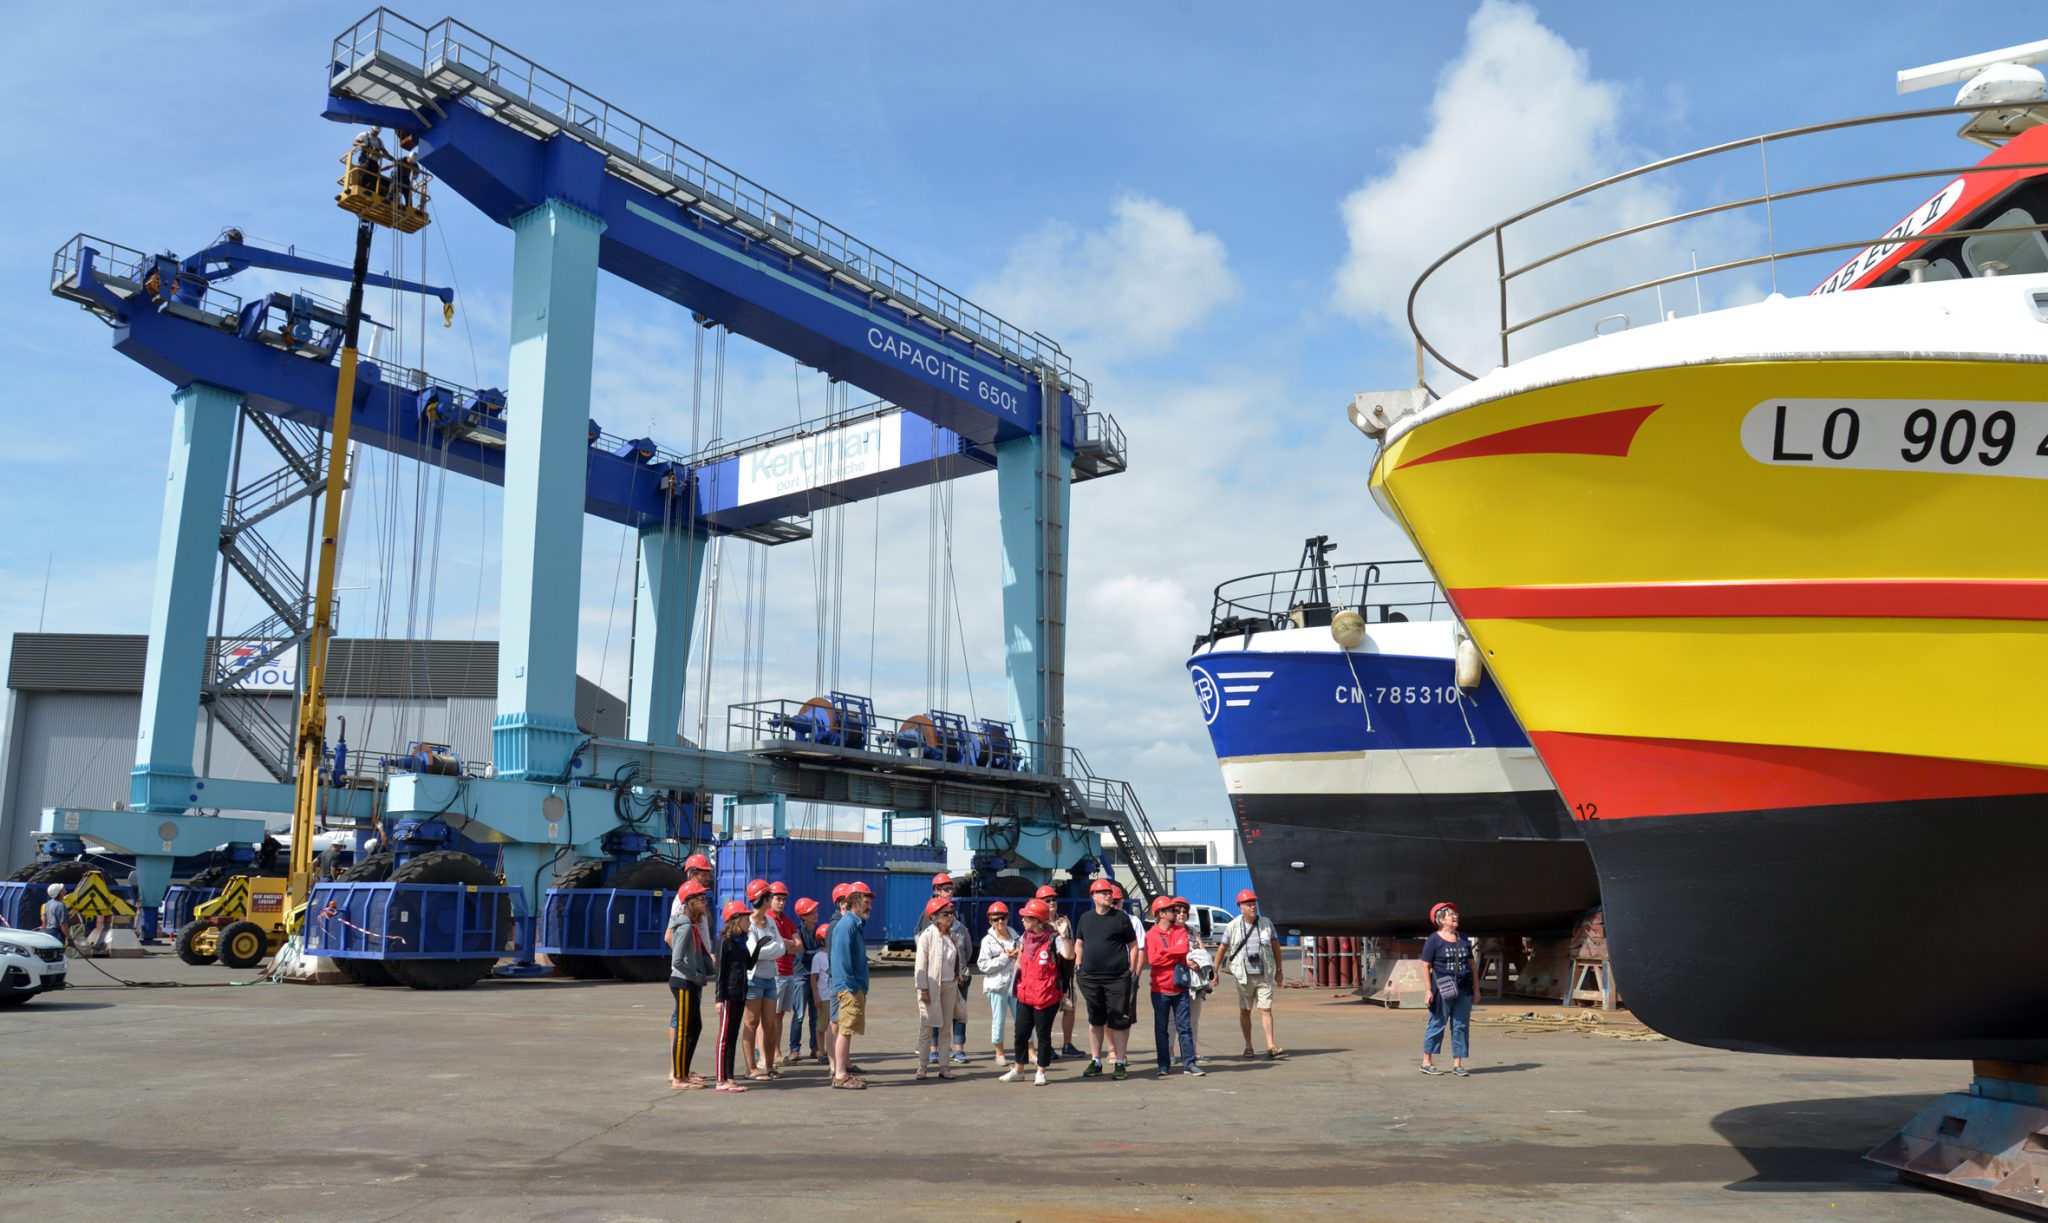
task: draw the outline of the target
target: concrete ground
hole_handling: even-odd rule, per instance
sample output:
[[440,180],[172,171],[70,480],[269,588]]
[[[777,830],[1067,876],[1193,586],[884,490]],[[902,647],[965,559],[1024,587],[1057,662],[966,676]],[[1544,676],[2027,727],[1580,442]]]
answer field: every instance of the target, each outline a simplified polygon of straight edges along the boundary
[[855,1046],[872,1084],[866,1092],[832,1092],[815,1063],[744,1095],[672,1091],[666,1082],[664,987],[548,980],[488,983],[466,992],[227,984],[255,975],[157,957],[97,962],[128,979],[212,988],[121,988],[74,959],[73,989],[0,1014],[0,1204],[12,1219],[687,1219],[720,1216],[982,1220],[1333,1217],[1382,1220],[1788,1219],[1930,1220],[1990,1217],[1979,1208],[1908,1187],[1858,1158],[1934,1095],[1968,1083],[1963,1064],[1765,1058],[1570,1032],[1530,1033],[1494,1022],[1533,1009],[1525,1003],[1485,1004],[1476,1018],[1472,1078],[1429,1078],[1416,1073],[1422,1014],[1381,1010],[1326,990],[1285,990],[1278,1011],[1285,1062],[1239,1059],[1234,1015],[1219,1005],[1204,1020],[1209,1077],[1151,1078],[1149,1010],[1137,1036],[1132,1080],[1080,1080],[1081,1064],[1063,1061],[1046,1089],[997,1083],[984,1043],[988,1012],[976,992],[971,1019],[975,1060],[961,1081],[912,1081],[913,995],[907,971],[878,971],[867,1038]]

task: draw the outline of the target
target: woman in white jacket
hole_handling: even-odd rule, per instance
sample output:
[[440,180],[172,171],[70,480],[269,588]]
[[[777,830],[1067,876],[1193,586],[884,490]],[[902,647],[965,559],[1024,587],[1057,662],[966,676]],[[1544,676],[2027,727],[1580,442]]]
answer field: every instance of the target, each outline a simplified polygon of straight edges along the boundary
[[983,989],[991,1008],[991,1037],[997,1066],[1007,1066],[1005,1043],[1007,1029],[1015,1014],[1016,1000],[1012,992],[1020,939],[1008,926],[1008,905],[999,901],[988,907],[989,928],[980,945],[976,968],[983,974]]
[[939,1077],[946,1080],[956,1077],[950,1068],[953,1023],[961,1012],[961,982],[968,969],[953,934],[954,911],[950,897],[934,896],[924,910],[933,923],[917,935],[915,943],[914,981],[918,994],[919,1007],[915,1079],[927,1078],[927,1062],[936,1035],[939,1045]]

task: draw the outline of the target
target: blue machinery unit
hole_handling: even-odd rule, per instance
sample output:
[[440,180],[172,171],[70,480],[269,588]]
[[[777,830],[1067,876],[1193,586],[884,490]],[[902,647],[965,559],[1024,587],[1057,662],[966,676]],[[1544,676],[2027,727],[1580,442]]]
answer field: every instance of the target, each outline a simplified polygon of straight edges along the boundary
[[[544,873],[569,858],[618,860],[626,811],[718,792],[745,801],[811,800],[993,821],[974,846],[985,864],[1044,871],[1092,856],[1106,827],[1141,869],[1155,858],[1149,827],[1129,785],[1097,777],[1063,739],[1068,494],[1072,482],[1124,470],[1123,438],[1054,342],[1015,327],[694,150],[453,20],[425,28],[380,8],[334,41],[324,114],[337,122],[388,127],[416,145],[421,167],[513,233],[510,380],[504,391],[468,389],[417,371],[365,362],[357,384],[354,438],[504,486],[501,639],[493,778],[430,770],[393,775],[381,796],[388,826],[458,828],[464,843],[489,853],[520,902],[493,914],[369,899],[429,883],[352,884],[316,893],[313,909],[353,915],[329,937],[335,954],[433,955],[390,928],[426,921],[478,959],[505,912],[584,939],[601,911],[607,948],[623,925],[643,951],[651,921],[628,896],[546,907]],[[676,746],[688,649],[708,538],[725,533],[771,543],[806,537],[798,512],[993,469],[997,474],[1009,720],[977,723],[939,710],[891,724],[861,698],[838,694],[740,725],[726,752]],[[275,293],[244,303],[219,283],[251,265],[329,277],[340,270],[228,238],[189,259],[151,255],[80,235],[57,253],[51,287],[110,322],[115,349],[172,382],[177,416],[153,607],[142,727],[129,812],[65,812],[74,830],[143,855],[262,835],[191,809],[288,810],[290,787],[195,778],[190,749],[232,420],[238,409],[328,426],[335,392],[331,319],[307,296]],[[593,418],[591,379],[601,269],[885,401],[691,457],[604,433]],[[574,690],[582,518],[587,512],[639,530],[628,738],[591,738],[575,725]],[[368,792],[333,789],[327,814],[367,818]],[[155,904],[167,880],[144,872],[143,901]],[[381,282],[450,301],[445,289]]]

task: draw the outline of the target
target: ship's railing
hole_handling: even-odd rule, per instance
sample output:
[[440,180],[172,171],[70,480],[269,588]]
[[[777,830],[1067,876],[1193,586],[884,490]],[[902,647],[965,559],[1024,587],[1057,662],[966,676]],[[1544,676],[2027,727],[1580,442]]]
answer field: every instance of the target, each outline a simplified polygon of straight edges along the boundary
[[1326,599],[1315,593],[1315,570],[1298,568],[1243,576],[1222,583],[1215,587],[1210,634],[1225,635],[1251,628],[1310,627],[1327,624],[1336,611],[1356,608],[1370,623],[1451,618],[1454,613],[1424,564],[1418,560],[1337,564],[1324,566]]
[[[432,82],[440,72],[461,79],[464,93],[481,86],[607,155],[616,171],[637,180],[642,174],[708,205],[713,218],[817,261],[819,266],[929,318],[933,323],[1027,369],[1044,362],[1056,371],[1079,405],[1086,406],[1092,396],[1088,382],[1073,373],[1070,359],[1057,343],[1039,333],[1025,331],[716,160],[450,17],[428,28],[381,6],[335,38],[331,57],[330,88],[346,88],[359,71],[380,57],[414,71],[422,82]],[[482,108],[480,99],[463,99]]]
[[[1797,127],[1718,144],[1636,167],[1536,204],[1476,233],[1431,263],[1411,287],[1406,310],[1426,391],[1432,368],[1469,382],[1494,361],[1501,365],[1633,324],[1744,303],[1781,290],[1805,294],[1854,252],[1874,250],[1873,267],[1919,232],[1900,226],[1876,232],[1949,181],[1977,175],[2048,171],[2048,161],[2012,161],[1996,165],[1956,164],[1954,121],[1980,132],[1993,120],[2010,118],[2015,131],[2048,117],[2041,108],[2005,104],[1895,112]],[[1808,164],[1839,165],[1845,160],[1888,168],[1859,177],[1805,181],[1799,171]],[[2048,231],[2048,224],[1938,229],[1938,239]],[[1844,219],[1845,195],[1854,193],[1854,219]],[[1492,323],[1485,333],[1468,328],[1475,316]],[[1678,201],[1707,201],[1666,212]],[[1915,164],[1897,168],[1902,152]]]

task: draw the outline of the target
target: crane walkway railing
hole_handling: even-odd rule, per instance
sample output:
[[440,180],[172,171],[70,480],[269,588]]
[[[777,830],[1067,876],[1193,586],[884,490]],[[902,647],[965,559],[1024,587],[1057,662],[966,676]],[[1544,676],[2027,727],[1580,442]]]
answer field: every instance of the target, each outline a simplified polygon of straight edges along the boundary
[[329,92],[425,114],[456,101],[537,139],[562,133],[605,154],[610,172],[796,259],[882,302],[912,314],[1028,371],[1048,365],[1081,405],[1089,403],[1090,385],[1073,373],[1069,358],[1052,339],[1023,330],[712,158],[452,18],[425,27],[381,6],[334,39],[329,78]]
[[262,698],[222,695],[217,695],[207,704],[218,723],[249,752],[259,765],[277,782],[291,782],[295,767],[295,734],[269,713]]

